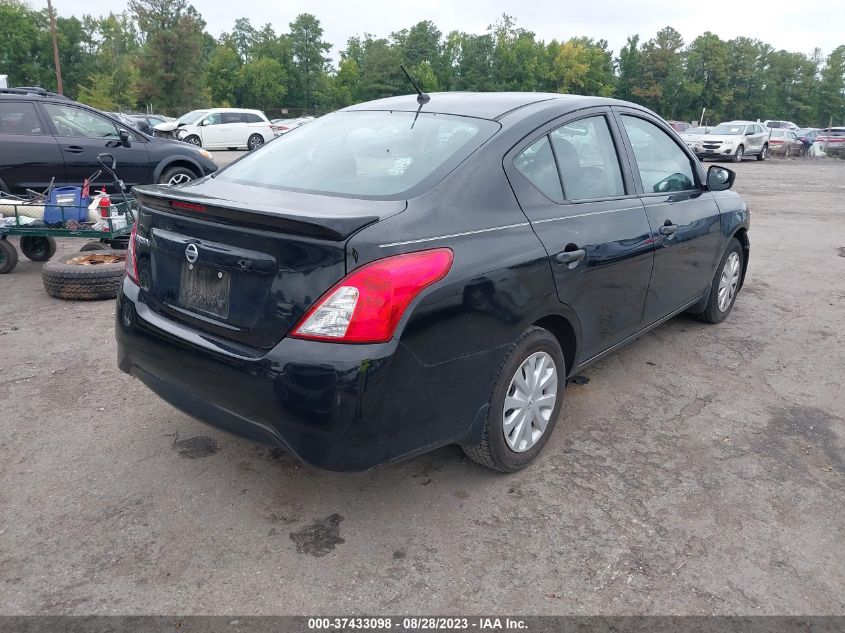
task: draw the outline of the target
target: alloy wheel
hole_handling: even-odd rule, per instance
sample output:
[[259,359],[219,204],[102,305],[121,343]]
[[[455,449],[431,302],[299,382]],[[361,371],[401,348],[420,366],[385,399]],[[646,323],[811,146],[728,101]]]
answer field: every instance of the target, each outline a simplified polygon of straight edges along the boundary
[[718,307],[721,312],[726,312],[730,306],[736,293],[740,277],[740,258],[736,251],[730,253],[723,268],[720,278],[718,292]]
[[519,367],[510,382],[503,408],[503,431],[507,445],[515,452],[524,452],[533,447],[542,436],[551,418],[557,398],[558,379],[554,359],[547,353],[542,351],[531,354]]
[[175,174],[169,179],[167,184],[172,185],[177,185],[186,183],[192,180],[192,179],[188,174],[182,173]]

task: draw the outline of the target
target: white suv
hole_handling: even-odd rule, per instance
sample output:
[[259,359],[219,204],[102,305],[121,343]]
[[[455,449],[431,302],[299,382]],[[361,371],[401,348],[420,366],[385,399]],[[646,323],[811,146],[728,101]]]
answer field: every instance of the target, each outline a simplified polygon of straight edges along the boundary
[[269,121],[263,112],[256,110],[229,108],[214,108],[192,111],[179,118],[176,122],[178,138],[182,140],[207,149],[255,149],[274,138],[274,132]]
[[755,155],[758,161],[766,160],[768,153],[769,128],[765,128],[759,123],[748,121],[732,121],[721,123],[713,128],[698,141],[694,142],[693,149],[700,159],[713,158],[728,158],[734,162],[741,162],[744,157]]

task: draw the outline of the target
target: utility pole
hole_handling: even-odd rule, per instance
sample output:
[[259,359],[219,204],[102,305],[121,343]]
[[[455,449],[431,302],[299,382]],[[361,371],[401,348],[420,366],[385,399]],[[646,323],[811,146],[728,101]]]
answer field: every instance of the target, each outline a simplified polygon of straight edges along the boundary
[[53,48],[55,69],[57,81],[57,88],[58,94],[63,95],[63,86],[57,40],[55,16],[53,9],[51,0],[47,0],[50,21],[51,35]]

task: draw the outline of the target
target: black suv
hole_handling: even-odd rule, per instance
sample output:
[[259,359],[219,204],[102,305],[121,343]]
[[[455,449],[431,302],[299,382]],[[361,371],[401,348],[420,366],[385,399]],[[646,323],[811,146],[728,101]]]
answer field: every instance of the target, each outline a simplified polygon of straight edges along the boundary
[[104,152],[112,154],[118,162],[118,173],[128,187],[140,184],[180,184],[216,171],[217,167],[209,153],[182,142],[153,137],[95,109],[38,88],[0,89],[0,191],[17,194],[24,194],[26,189],[45,190],[53,180],[56,186],[79,184],[98,169],[97,155]]

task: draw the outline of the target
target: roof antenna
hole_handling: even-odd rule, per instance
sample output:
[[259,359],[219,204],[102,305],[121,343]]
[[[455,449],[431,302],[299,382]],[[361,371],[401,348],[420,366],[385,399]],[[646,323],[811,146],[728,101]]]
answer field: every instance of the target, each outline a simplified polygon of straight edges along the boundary
[[417,92],[417,101],[419,105],[410,129],[413,129],[423,105],[429,102],[431,98],[430,95],[422,91],[420,87],[407,71],[404,65],[400,64],[401,69]]
[[404,66],[400,64],[401,69],[408,79],[413,86],[417,93],[417,101],[420,107],[425,104],[429,102],[431,98],[429,94],[423,92],[417,82],[413,79]]

